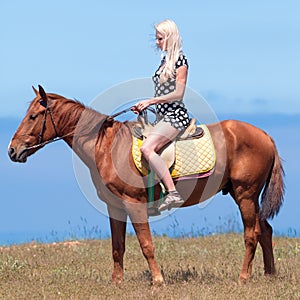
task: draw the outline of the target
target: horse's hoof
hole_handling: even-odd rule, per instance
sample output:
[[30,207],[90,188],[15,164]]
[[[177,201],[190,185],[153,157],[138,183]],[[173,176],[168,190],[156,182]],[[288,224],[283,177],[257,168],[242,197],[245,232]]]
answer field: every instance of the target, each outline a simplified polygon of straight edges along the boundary
[[159,278],[152,279],[152,285],[155,286],[160,286],[164,285],[164,281],[162,277],[157,277]]
[[246,276],[240,276],[238,281],[238,285],[241,286],[247,283],[248,282],[250,277],[249,276],[245,277]]
[[123,282],[123,278],[118,276],[114,277],[112,277],[112,284],[119,285]]

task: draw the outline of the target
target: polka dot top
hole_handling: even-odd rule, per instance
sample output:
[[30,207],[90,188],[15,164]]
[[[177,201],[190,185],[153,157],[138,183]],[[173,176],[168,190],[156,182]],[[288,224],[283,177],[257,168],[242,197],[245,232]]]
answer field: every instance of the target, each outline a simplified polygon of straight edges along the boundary
[[[168,103],[160,103],[156,105],[156,109],[159,116],[162,119],[166,122],[171,124],[174,127],[179,130],[183,130],[190,124],[190,119],[186,108],[182,100],[177,100],[179,101],[175,101]],[[155,86],[155,97],[157,97],[168,94],[174,91],[176,87],[176,82],[175,78],[168,78],[168,80],[162,83],[160,83],[161,66],[165,63],[165,58],[163,58],[160,65],[152,78],[154,82]],[[186,58],[184,54],[180,53],[179,57],[174,67],[175,75],[177,68],[183,66],[187,66],[188,69],[188,63]]]

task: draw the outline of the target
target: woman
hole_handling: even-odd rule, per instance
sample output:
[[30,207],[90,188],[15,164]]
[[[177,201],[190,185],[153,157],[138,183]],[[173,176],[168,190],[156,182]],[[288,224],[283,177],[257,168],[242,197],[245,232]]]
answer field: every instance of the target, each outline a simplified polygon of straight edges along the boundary
[[156,45],[165,55],[162,60],[160,65],[153,77],[155,88],[155,96],[149,99],[143,100],[135,104],[132,109],[135,113],[139,113],[151,105],[155,104],[157,112],[161,120],[156,124],[152,133],[143,143],[141,150],[143,156],[148,162],[151,168],[163,182],[168,192],[166,199],[159,207],[159,211],[181,206],[185,202],[176,189],[166,164],[157,153],[167,144],[172,141],[189,125],[190,119],[186,109],[182,100],[184,95],[187,80],[188,68],[187,60],[181,49],[181,38],[176,24],[170,20],[165,20],[155,26],[156,34]]

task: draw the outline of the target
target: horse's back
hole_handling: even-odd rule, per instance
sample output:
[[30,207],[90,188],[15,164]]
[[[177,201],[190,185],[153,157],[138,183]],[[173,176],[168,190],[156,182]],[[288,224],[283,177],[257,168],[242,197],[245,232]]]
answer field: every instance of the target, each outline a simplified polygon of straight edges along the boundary
[[[222,155],[224,155],[224,148],[226,148],[226,156],[228,175],[231,179],[242,180],[246,180],[253,181],[257,178],[263,177],[262,181],[266,180],[272,166],[276,153],[276,147],[271,137],[266,132],[255,126],[245,122],[236,120],[226,120],[219,123],[212,124],[209,128],[211,131],[215,145],[219,144],[220,131],[222,132],[224,145],[222,145],[223,151]],[[217,156],[221,146],[218,147]]]
[[260,151],[263,147],[266,151],[271,151],[274,147],[274,143],[271,137],[266,132],[259,128],[249,123],[237,120],[226,120],[219,123],[221,127],[228,147],[233,148],[232,150],[241,150],[241,149],[245,150],[250,148],[253,149],[260,149]]

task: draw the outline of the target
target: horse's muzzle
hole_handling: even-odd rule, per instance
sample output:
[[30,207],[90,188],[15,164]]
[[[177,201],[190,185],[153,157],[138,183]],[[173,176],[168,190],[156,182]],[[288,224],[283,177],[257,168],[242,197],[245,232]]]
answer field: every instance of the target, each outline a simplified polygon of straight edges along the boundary
[[10,146],[9,146],[8,150],[8,154],[10,158],[13,162],[17,162],[24,163],[27,161],[28,152],[26,148],[24,147],[18,149],[14,147]]

